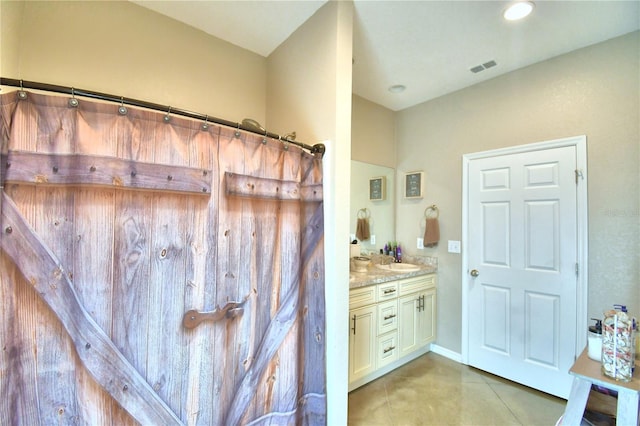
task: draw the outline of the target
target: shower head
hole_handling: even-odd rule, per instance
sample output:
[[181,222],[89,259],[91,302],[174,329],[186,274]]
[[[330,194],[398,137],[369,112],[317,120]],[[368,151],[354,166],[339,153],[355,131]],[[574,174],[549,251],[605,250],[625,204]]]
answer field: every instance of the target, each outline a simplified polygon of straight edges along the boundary
[[[253,119],[249,118],[242,119],[242,124],[245,128],[250,129],[256,132],[265,133],[266,135],[266,131],[264,127],[260,125],[260,123]],[[296,132],[294,131],[280,137],[280,139],[283,140],[295,141],[296,137]]]
[[257,121],[249,118],[246,118],[242,120],[242,125],[246,127],[251,128],[257,131],[264,132],[266,132],[265,128],[260,125]]

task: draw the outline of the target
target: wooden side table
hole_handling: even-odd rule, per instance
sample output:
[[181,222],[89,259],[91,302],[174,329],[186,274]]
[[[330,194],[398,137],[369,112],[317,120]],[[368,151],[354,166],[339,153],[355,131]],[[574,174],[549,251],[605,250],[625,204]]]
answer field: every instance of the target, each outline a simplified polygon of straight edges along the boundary
[[640,426],[639,420],[640,404],[640,363],[636,362],[636,369],[630,382],[622,382],[616,381],[602,374],[600,362],[589,359],[586,348],[576,361],[570,370],[570,374],[574,376],[573,384],[562,421],[563,426],[580,425],[592,384],[604,387],[608,389],[617,391],[618,395],[617,404],[616,424],[620,426]]

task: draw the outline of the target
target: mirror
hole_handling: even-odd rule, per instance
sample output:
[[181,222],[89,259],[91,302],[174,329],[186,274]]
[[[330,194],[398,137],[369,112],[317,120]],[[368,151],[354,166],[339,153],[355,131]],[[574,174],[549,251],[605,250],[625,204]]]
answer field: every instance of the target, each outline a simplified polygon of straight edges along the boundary
[[350,243],[355,237],[358,217],[362,217],[365,211],[368,216],[369,227],[371,238],[360,242],[362,251],[368,253],[372,251],[378,253],[386,243],[395,239],[395,217],[394,213],[395,187],[395,169],[352,160],[351,165],[350,212],[350,232],[351,236]]

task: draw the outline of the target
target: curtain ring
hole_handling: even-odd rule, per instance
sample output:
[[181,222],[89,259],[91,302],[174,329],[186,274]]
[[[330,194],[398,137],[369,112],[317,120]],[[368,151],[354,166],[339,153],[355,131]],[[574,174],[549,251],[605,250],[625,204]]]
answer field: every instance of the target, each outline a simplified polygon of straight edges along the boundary
[[21,78],[20,83],[20,89],[18,92],[18,98],[22,100],[27,99],[27,92],[24,91],[23,86],[23,81]]
[[127,109],[124,105],[123,96],[121,96],[121,104],[119,108],[118,109],[118,113],[121,115],[126,115],[127,113]]
[[168,123],[171,119],[170,115],[171,111],[171,106],[168,107],[168,112],[166,114],[163,119],[165,123]]
[[68,105],[73,108],[77,107],[79,104],[78,100],[75,97],[75,92],[73,87],[71,88],[72,98],[68,100]]
[[208,115],[205,116],[205,120],[204,122],[201,126],[201,130],[206,131],[207,131],[209,127],[208,122]]

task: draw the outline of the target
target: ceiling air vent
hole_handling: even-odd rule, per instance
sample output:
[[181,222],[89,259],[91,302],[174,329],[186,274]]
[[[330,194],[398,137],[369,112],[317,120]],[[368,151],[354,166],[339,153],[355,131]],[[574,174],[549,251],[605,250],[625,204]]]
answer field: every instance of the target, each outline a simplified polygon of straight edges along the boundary
[[492,60],[487,62],[480,65],[475,66],[471,68],[470,67],[470,71],[474,73],[478,73],[486,69],[496,66],[498,64],[494,61],[496,60]]

